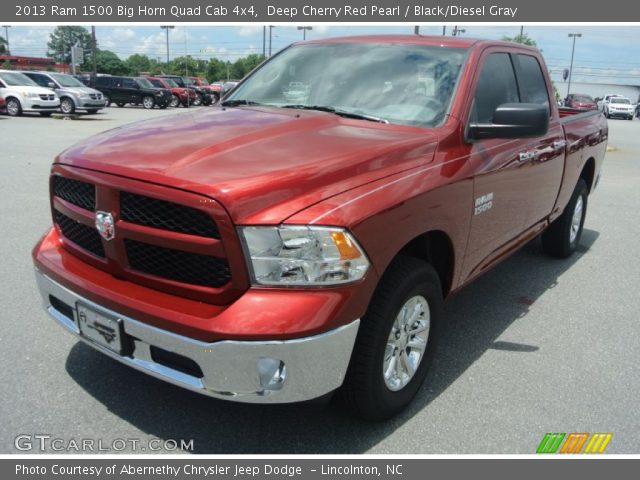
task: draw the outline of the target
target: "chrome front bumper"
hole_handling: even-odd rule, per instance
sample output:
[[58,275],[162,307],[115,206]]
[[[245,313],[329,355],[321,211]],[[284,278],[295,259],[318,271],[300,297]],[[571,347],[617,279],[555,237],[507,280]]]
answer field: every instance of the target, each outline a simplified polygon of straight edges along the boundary
[[[286,403],[303,401],[319,397],[336,389],[342,384],[349,362],[359,325],[359,320],[323,334],[293,340],[257,341],[222,341],[211,343],[202,342],[154,327],[104,308],[64,287],[36,269],[36,280],[43,299],[45,309],[61,326],[97,350],[123,363],[155,377],[196,392],[223,399],[251,403]],[[134,347],[131,356],[122,356],[80,335],[76,305],[79,302],[102,314],[122,320],[125,333],[132,338]],[[152,353],[153,348],[159,349],[179,355],[195,362],[202,372],[202,376],[190,374],[154,360]],[[51,297],[66,305],[74,312],[72,318],[52,305]]]

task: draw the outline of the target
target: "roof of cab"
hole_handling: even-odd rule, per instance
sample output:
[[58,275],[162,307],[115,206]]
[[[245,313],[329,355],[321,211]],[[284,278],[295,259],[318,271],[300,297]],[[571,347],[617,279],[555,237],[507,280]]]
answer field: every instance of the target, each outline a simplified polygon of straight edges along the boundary
[[441,36],[419,35],[376,35],[354,36],[337,37],[309,40],[295,43],[297,44],[320,44],[343,43],[378,43],[401,44],[411,44],[459,48],[469,48],[473,46],[500,46],[533,50],[538,50],[522,44],[496,40],[491,40],[463,37]]

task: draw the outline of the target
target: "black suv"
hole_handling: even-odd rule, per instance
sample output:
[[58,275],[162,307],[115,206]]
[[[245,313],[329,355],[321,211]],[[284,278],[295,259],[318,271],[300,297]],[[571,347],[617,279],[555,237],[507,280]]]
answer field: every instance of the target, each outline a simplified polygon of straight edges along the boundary
[[174,75],[156,75],[156,77],[163,78],[167,78],[172,80],[177,83],[180,87],[184,88],[188,88],[196,92],[196,99],[193,104],[195,106],[203,105],[206,106],[211,105],[214,101],[214,97],[209,91],[200,88],[194,83],[192,79],[185,77]]
[[103,93],[108,107],[112,102],[121,107],[129,103],[136,105],[142,104],[147,109],[152,109],[155,105],[162,109],[166,108],[170,103],[172,99],[172,94],[170,90],[163,89],[154,87],[147,79],[141,78],[114,76],[99,76],[95,78],[95,88]]

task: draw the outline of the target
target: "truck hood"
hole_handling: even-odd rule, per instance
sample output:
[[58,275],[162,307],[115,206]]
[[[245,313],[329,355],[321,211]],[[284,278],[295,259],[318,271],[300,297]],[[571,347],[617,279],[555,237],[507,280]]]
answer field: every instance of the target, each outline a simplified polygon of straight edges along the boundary
[[222,203],[236,224],[262,223],[267,224],[279,223],[301,210],[329,197],[383,177],[421,166],[433,160],[436,138],[435,130],[396,126],[343,118],[329,113],[272,108],[245,107],[221,109],[215,108],[201,109],[197,112],[173,115],[150,121],[135,123],[102,133],[70,148],[55,160],[60,163],[165,185],[206,195]]

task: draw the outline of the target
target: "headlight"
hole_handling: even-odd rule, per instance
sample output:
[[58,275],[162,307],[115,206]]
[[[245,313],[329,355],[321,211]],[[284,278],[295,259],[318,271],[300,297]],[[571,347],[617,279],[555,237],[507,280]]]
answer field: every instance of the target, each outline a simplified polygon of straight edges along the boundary
[[28,98],[39,98],[39,94],[32,92],[28,92],[24,95]]
[[369,266],[369,261],[361,248],[350,233],[340,228],[307,226],[281,226],[277,227],[240,227],[239,231],[244,239],[245,248],[252,271],[253,282],[260,285],[325,286],[349,283],[361,279],[365,274]]

